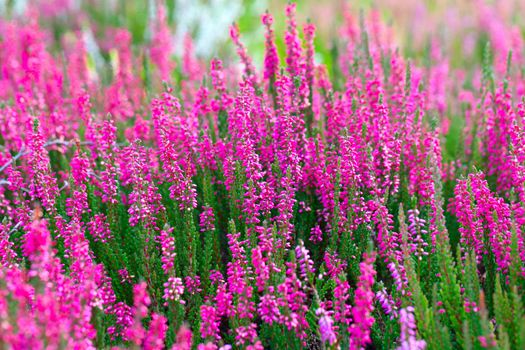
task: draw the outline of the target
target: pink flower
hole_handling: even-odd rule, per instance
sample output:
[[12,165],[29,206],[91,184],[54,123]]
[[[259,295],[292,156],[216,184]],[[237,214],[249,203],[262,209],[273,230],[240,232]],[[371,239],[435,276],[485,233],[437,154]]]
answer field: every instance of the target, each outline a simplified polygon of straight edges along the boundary
[[181,297],[184,292],[184,286],[181,278],[170,276],[164,284],[164,292],[163,297],[165,301],[165,306],[168,306],[169,301],[174,301],[182,303],[180,304],[185,304],[185,300],[181,300]]
[[360,263],[360,270],[361,274],[356,291],[355,292],[354,305],[352,308],[352,316],[353,322],[348,329],[350,336],[350,348],[363,348],[371,342],[370,335],[371,327],[375,320],[372,315],[374,294],[372,289],[376,272],[373,267],[373,264],[375,260],[375,253],[368,254],[364,252],[363,257],[363,262]]
[[400,346],[396,349],[401,350],[421,350],[426,348],[426,342],[423,340],[417,340],[416,337],[417,331],[416,324],[413,312],[414,312],[414,308],[411,306],[400,310],[400,315],[399,322],[401,327]]
[[329,345],[333,345],[337,341],[337,337],[334,331],[333,326],[333,320],[330,316],[328,312],[322,308],[316,309],[316,314],[319,318],[319,329],[321,336],[321,340],[323,343],[327,341]]
[[275,78],[276,74],[278,73],[279,63],[279,59],[276,46],[275,45],[275,41],[273,29],[272,30],[273,19],[272,15],[267,12],[262,15],[261,19],[266,28],[265,37],[266,38],[265,45],[264,70],[264,79],[271,83]]
[[201,232],[211,231],[215,230],[215,224],[214,226],[215,219],[214,215],[213,210],[211,207],[207,206],[203,206],[203,210],[201,214],[200,215],[200,222]]

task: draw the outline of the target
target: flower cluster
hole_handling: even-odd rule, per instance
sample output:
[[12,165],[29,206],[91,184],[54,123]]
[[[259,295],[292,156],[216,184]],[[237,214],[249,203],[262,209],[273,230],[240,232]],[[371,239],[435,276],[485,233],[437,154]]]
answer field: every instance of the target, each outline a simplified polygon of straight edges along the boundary
[[[66,6],[67,1],[51,1],[47,13],[44,1],[29,2],[22,17],[11,7],[21,1],[5,2],[0,34],[0,348],[15,349],[70,348],[74,349],[117,348],[226,350],[287,348],[382,349],[525,348],[525,70],[523,24],[517,3],[504,10],[479,0],[464,24],[447,25],[447,35],[420,37],[420,27],[412,31],[414,40],[398,41],[397,26],[386,25],[376,9],[358,17],[351,8],[344,9],[337,38],[327,38],[324,26],[314,18],[302,26],[295,2],[285,6],[282,17],[262,14],[261,63],[250,53],[252,46],[237,23],[230,26],[231,43],[209,62],[195,54],[191,35],[184,36],[181,51],[174,46],[171,9],[180,10],[180,2],[149,1],[149,16],[125,18],[135,6],[125,7],[117,22],[100,15],[90,0],[81,6]],[[414,19],[430,17],[423,4]],[[130,28],[108,28],[108,24],[130,24]]]

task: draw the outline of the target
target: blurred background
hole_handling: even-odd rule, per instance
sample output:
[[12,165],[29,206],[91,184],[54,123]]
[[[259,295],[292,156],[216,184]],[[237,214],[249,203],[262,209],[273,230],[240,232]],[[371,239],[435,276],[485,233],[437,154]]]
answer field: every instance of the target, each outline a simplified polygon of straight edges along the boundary
[[[356,0],[352,1],[336,0],[298,0],[297,5],[298,22],[301,24],[310,19],[317,27],[316,39],[317,61],[330,65],[330,51],[334,46],[345,13],[351,13],[357,19],[361,11],[367,16],[373,9],[392,26],[396,42],[407,57],[416,56],[428,46],[430,36],[439,38],[445,46],[452,65],[468,62],[468,56],[479,55],[478,40],[480,26],[491,27],[490,32],[497,32],[499,23],[515,24],[523,35],[525,0]],[[173,55],[181,55],[185,35],[191,34],[196,54],[206,60],[215,56],[228,58],[236,53],[231,48],[228,29],[232,22],[237,22],[244,42],[257,65],[261,64],[264,47],[264,35],[260,17],[267,9],[274,15],[278,49],[283,52],[284,8],[288,0],[164,0],[167,19],[172,32]],[[151,24],[156,22],[158,0],[0,0],[0,16],[4,19],[23,17],[28,9],[36,11],[42,26],[51,26],[55,37],[51,39],[58,43],[72,33],[82,31],[91,56],[96,56],[98,51],[104,50],[108,30],[118,27],[125,27],[131,32],[134,45],[140,46],[151,39]]]

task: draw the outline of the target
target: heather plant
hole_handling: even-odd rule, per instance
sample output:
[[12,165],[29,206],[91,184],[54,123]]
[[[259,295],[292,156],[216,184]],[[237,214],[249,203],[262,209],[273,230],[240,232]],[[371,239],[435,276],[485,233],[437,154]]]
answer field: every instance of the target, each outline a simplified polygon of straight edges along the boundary
[[481,56],[460,64],[450,54],[446,37],[429,36],[425,51],[410,57],[397,43],[394,28],[385,24],[377,10],[359,14],[348,8],[326,65],[321,62],[314,19],[301,24],[295,3],[286,4],[282,32],[273,28],[277,21],[269,11],[261,14],[263,58],[259,63],[251,54],[238,23],[230,26],[231,50],[239,59],[204,59],[196,54],[191,35],[185,37],[181,54],[175,57],[168,8],[159,0],[148,20],[148,40],[139,43],[127,26],[89,26],[60,38],[56,13],[38,15],[39,4],[27,9],[25,18],[2,18],[0,27],[0,348],[13,349],[267,349],[523,349],[525,345],[525,102],[523,36],[505,17],[487,15],[491,5],[483,3],[476,11],[475,40]]

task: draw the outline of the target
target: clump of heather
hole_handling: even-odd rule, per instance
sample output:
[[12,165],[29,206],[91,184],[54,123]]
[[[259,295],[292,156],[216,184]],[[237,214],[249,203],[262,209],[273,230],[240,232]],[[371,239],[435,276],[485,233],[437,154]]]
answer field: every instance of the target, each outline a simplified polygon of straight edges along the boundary
[[456,349],[525,349],[525,114],[523,32],[503,14],[488,16],[496,7],[479,1],[471,28],[450,26],[449,31],[476,43],[480,56],[456,60],[447,35],[430,35],[425,45],[398,46],[394,27],[386,26],[377,10],[358,16],[348,8],[329,54],[314,19],[302,24],[294,2],[285,6],[282,19],[267,12],[261,15],[263,58],[257,63],[238,24],[231,25],[229,55],[208,61],[196,55],[190,34],[183,39],[181,58],[177,57],[169,10],[162,1],[151,1],[144,43],[128,27],[109,28],[72,17],[96,18],[92,12],[66,7],[61,15],[55,10],[37,15],[43,4],[27,8],[24,16],[0,20],[0,301],[0,349],[76,348],[197,349]]

